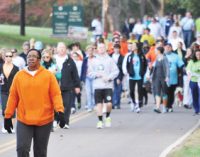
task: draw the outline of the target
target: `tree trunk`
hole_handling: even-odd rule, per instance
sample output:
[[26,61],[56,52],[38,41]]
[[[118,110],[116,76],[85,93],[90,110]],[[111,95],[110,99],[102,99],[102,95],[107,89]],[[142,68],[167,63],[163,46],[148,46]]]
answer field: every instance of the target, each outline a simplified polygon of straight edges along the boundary
[[164,0],[159,0],[160,2],[160,8],[158,12],[159,17],[160,16],[164,16]]
[[146,6],[147,0],[140,0],[140,6],[139,4],[140,8],[140,16],[141,18],[146,14],[145,9],[146,11]]

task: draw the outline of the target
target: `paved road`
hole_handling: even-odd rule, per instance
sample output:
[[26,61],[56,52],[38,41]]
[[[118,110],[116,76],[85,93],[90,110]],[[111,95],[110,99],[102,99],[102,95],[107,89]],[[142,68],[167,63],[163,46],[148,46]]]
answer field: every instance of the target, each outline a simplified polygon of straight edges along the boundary
[[[74,157],[111,157],[109,156],[118,157],[158,157],[163,150],[183,135],[197,123],[200,117],[200,116],[192,116],[192,110],[185,110],[184,108],[176,107],[174,113],[160,114],[155,113],[152,111],[153,105],[148,105],[143,108],[141,114],[130,112],[130,106],[123,102],[121,110],[113,110],[112,115],[112,128],[96,129],[96,125],[97,119],[94,112],[89,114],[82,112],[74,116],[73,116],[71,125],[69,130],[62,129],[58,129],[51,134],[48,150],[48,157],[63,157],[67,156]],[[0,156],[5,157],[12,157],[16,156],[15,147],[15,135],[4,134],[0,133]]]

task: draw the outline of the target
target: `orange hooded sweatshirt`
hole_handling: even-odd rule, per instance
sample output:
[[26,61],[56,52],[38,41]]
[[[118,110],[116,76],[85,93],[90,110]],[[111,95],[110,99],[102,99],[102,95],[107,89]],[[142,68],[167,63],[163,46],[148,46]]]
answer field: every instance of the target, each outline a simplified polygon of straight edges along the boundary
[[21,122],[28,125],[32,125],[41,126],[47,124],[52,121],[53,121],[54,117],[54,109],[58,112],[64,112],[64,108],[62,100],[60,88],[54,75],[49,71],[40,66],[35,75],[33,76],[26,71],[25,69],[18,72],[15,76],[12,84],[10,90],[10,92],[5,113],[5,118],[10,118],[13,114],[16,108],[17,110],[17,119]]

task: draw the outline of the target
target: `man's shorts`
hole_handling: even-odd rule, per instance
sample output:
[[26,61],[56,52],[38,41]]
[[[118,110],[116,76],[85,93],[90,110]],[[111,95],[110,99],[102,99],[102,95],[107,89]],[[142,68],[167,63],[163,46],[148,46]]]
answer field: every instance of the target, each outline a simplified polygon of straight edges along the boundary
[[112,89],[95,89],[95,94],[94,92],[95,98],[95,102],[96,104],[101,103],[112,103],[112,96],[113,94]]

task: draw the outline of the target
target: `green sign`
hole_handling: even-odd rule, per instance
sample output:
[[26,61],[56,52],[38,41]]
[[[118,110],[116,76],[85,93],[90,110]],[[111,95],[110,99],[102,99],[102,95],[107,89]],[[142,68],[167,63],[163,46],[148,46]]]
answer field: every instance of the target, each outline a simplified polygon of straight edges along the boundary
[[68,10],[66,6],[54,6],[53,9],[53,34],[67,34],[68,28],[68,13],[67,9]]
[[74,5],[69,5],[71,6],[67,6],[68,10],[68,16],[69,14],[68,18],[68,22],[69,26],[83,26],[83,8],[82,6]]
[[53,23],[52,21],[53,29],[53,34],[58,35],[67,35],[68,33],[68,26],[83,26],[83,7],[79,5],[69,5],[65,6],[54,6],[53,9]]

